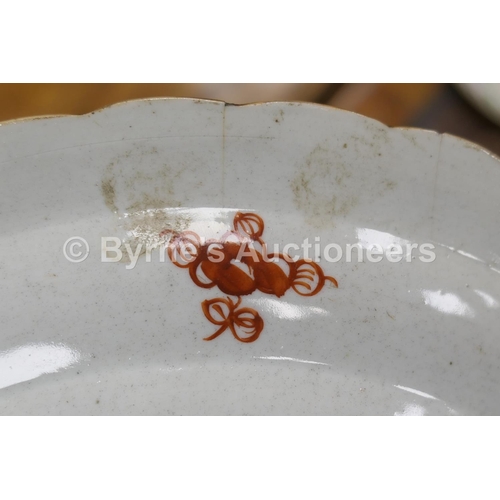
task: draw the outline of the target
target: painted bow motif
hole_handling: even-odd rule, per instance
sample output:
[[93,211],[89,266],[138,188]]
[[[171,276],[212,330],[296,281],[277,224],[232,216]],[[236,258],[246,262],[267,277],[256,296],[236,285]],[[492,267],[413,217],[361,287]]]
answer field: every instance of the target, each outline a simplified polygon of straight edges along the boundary
[[[237,212],[233,221],[233,230],[229,231],[220,239],[204,241],[193,231],[176,232],[169,230],[162,231],[161,236],[171,236],[167,251],[170,259],[176,266],[187,269],[193,282],[201,288],[211,288],[216,287],[229,297],[206,300],[202,303],[202,310],[209,321],[219,327],[217,331],[203,340],[213,340],[228,328],[236,339],[242,342],[253,342],[259,337],[264,327],[264,323],[257,310],[247,307],[240,307],[242,296],[251,294],[256,291],[281,297],[290,289],[303,296],[313,296],[320,292],[328,280],[337,288],[337,279],[325,275],[321,267],[311,260],[301,259],[294,261],[288,254],[280,253],[268,254],[266,245],[262,238],[264,227],[264,220],[258,214]],[[231,296],[238,297],[234,301]]]

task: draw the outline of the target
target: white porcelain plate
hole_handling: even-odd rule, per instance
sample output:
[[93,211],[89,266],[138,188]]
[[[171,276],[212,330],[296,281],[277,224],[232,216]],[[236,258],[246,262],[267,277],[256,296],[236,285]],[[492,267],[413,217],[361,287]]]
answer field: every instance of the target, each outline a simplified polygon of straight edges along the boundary
[[421,415],[426,414],[500,414],[500,350],[500,162],[476,146],[453,137],[421,130],[391,129],[368,118],[327,107],[294,103],[270,103],[238,107],[210,101],[167,99],[126,103],[83,116],[20,121],[0,125],[0,275],[1,279],[0,414],[355,414]]

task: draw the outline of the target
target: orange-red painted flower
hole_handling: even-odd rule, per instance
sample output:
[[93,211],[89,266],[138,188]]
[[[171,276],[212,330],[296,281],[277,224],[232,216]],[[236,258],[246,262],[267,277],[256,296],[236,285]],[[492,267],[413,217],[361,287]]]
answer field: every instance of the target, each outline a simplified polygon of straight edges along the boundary
[[[203,312],[208,320],[220,328],[204,340],[212,340],[229,328],[235,338],[242,342],[253,342],[258,338],[264,327],[264,322],[256,310],[246,307],[238,309],[242,296],[251,294],[256,290],[263,293],[281,297],[290,289],[303,296],[313,296],[320,292],[328,280],[337,288],[337,279],[325,275],[321,267],[313,261],[302,259],[295,262],[288,254],[278,254],[266,255],[266,246],[262,238],[264,227],[264,220],[258,214],[237,212],[233,222],[234,230],[228,232],[218,241],[213,240],[202,242],[200,237],[192,231],[176,233],[171,230],[165,231],[160,235],[171,236],[168,251],[169,258],[178,267],[187,268],[192,281],[201,288],[212,288],[217,286],[225,295],[239,297],[235,303],[230,297],[207,300],[202,303]],[[254,242],[258,249],[254,248]]]
[[254,213],[247,213],[239,212],[235,215],[233,223],[235,231],[238,231],[243,234],[249,236],[253,240],[259,240],[263,233],[264,229],[264,222],[262,218],[258,215]]

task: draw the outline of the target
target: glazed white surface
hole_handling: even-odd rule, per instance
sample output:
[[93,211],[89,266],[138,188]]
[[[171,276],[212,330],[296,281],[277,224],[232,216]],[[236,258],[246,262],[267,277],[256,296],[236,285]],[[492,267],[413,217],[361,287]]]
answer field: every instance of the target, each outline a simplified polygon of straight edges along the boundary
[[[294,103],[272,103],[238,107],[210,101],[167,99],[126,103],[84,116],[24,121],[0,125],[0,274],[2,286],[0,352],[0,414],[500,414],[498,386],[500,379],[500,232],[499,161],[478,147],[453,137],[420,130],[390,129],[368,118],[327,107]],[[265,219],[265,239],[270,243],[302,242],[306,238],[341,244],[398,242],[431,243],[437,246],[435,262],[320,263],[326,273],[338,279],[339,289],[327,285],[316,297],[302,297],[289,290],[281,299],[257,292],[243,299],[248,306],[258,308],[266,324],[258,341],[243,345],[227,332],[209,343],[202,339],[215,331],[201,311],[200,302],[225,294],[196,287],[183,269],[176,268],[169,260],[147,262],[142,255],[133,270],[124,263],[101,263],[100,254],[101,236],[133,237],[127,230],[153,238],[166,219],[182,212],[181,227],[209,233],[230,224],[237,210],[254,211]],[[90,256],[79,264],[67,262],[62,253],[63,243],[73,235],[88,240]]]

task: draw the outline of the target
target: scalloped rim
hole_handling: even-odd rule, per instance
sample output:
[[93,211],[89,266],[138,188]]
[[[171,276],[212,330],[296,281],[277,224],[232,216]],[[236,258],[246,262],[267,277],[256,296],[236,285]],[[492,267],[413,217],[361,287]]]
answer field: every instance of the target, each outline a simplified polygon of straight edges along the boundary
[[158,97],[154,98],[141,98],[122,101],[106,106],[99,108],[84,114],[65,114],[43,115],[17,118],[0,122],[0,127],[7,125],[12,126],[12,125],[41,120],[50,120],[60,118],[79,118],[88,117],[114,108],[128,105],[132,103],[164,101],[190,101],[194,103],[211,103],[225,106],[245,107],[275,104],[293,105],[311,107],[318,107],[322,109],[333,110],[340,112],[358,116],[375,124],[377,124],[388,130],[414,131],[431,133],[440,136],[449,137],[460,142],[464,143],[465,147],[472,148],[500,161],[500,156],[481,146],[467,139],[451,134],[438,132],[434,130],[415,127],[391,127],[380,121],[353,111],[346,110],[326,104],[317,103],[305,101],[263,101],[241,104],[235,104],[215,99],[208,99],[188,97]]

